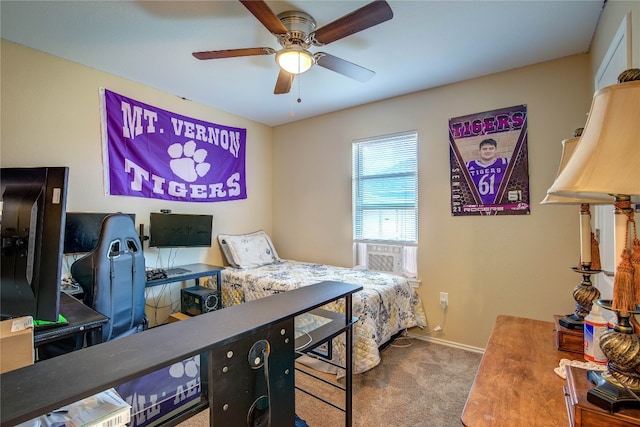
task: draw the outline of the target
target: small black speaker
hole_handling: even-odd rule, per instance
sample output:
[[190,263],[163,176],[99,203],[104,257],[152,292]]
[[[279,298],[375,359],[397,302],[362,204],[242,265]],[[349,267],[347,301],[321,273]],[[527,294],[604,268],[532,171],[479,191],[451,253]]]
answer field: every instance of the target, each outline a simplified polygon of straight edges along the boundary
[[217,290],[200,286],[195,286],[181,289],[181,312],[190,316],[194,316],[220,309],[222,304],[219,292]]

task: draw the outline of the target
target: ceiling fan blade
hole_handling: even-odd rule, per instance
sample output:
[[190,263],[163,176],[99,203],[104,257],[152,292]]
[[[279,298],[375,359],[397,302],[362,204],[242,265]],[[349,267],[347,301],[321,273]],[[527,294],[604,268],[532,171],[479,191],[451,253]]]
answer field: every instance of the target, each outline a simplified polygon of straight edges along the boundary
[[311,34],[310,38],[313,44],[317,46],[325,45],[376,25],[391,19],[393,17],[393,13],[388,3],[383,0],[379,0],[368,4],[320,28]]
[[273,54],[276,52],[274,49],[267,47],[259,47],[255,48],[247,48],[235,49],[221,50],[197,52],[191,54],[196,58],[202,60],[226,58],[247,56],[262,55],[266,55]]
[[288,30],[284,25],[277,17],[264,1],[254,0],[239,0],[272,34],[287,34]]
[[276,85],[274,90],[274,94],[285,94],[289,92],[293,83],[294,75],[287,72],[281,69],[280,70],[277,79]]
[[365,82],[371,79],[375,74],[375,72],[350,62],[320,51],[314,55],[317,65],[361,82]]

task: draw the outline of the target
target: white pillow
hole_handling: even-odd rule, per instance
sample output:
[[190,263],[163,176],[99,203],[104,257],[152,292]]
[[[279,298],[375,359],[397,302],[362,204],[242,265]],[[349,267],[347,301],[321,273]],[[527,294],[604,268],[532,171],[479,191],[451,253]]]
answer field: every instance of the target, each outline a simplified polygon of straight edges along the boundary
[[252,268],[270,264],[281,261],[269,237],[264,231],[260,230],[250,234],[232,235],[219,234],[218,239],[224,254],[228,262],[232,267],[239,268]]

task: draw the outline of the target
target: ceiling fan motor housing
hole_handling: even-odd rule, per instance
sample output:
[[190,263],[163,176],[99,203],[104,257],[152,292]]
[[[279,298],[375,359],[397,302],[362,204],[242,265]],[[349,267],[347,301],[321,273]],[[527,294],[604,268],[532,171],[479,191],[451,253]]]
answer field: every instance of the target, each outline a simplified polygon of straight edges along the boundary
[[286,11],[277,15],[278,18],[288,30],[288,34],[278,37],[279,43],[286,48],[295,45],[299,46],[305,49],[309,47],[310,45],[308,37],[310,33],[314,31],[316,27],[316,22],[313,17],[306,13],[301,11]]

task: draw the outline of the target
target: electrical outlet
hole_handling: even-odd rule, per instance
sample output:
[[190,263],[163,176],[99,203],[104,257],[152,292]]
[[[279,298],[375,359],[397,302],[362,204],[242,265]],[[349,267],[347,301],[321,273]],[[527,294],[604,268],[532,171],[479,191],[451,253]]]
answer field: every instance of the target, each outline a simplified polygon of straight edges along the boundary
[[447,308],[448,306],[448,293],[444,292],[440,292],[440,305],[443,310]]

